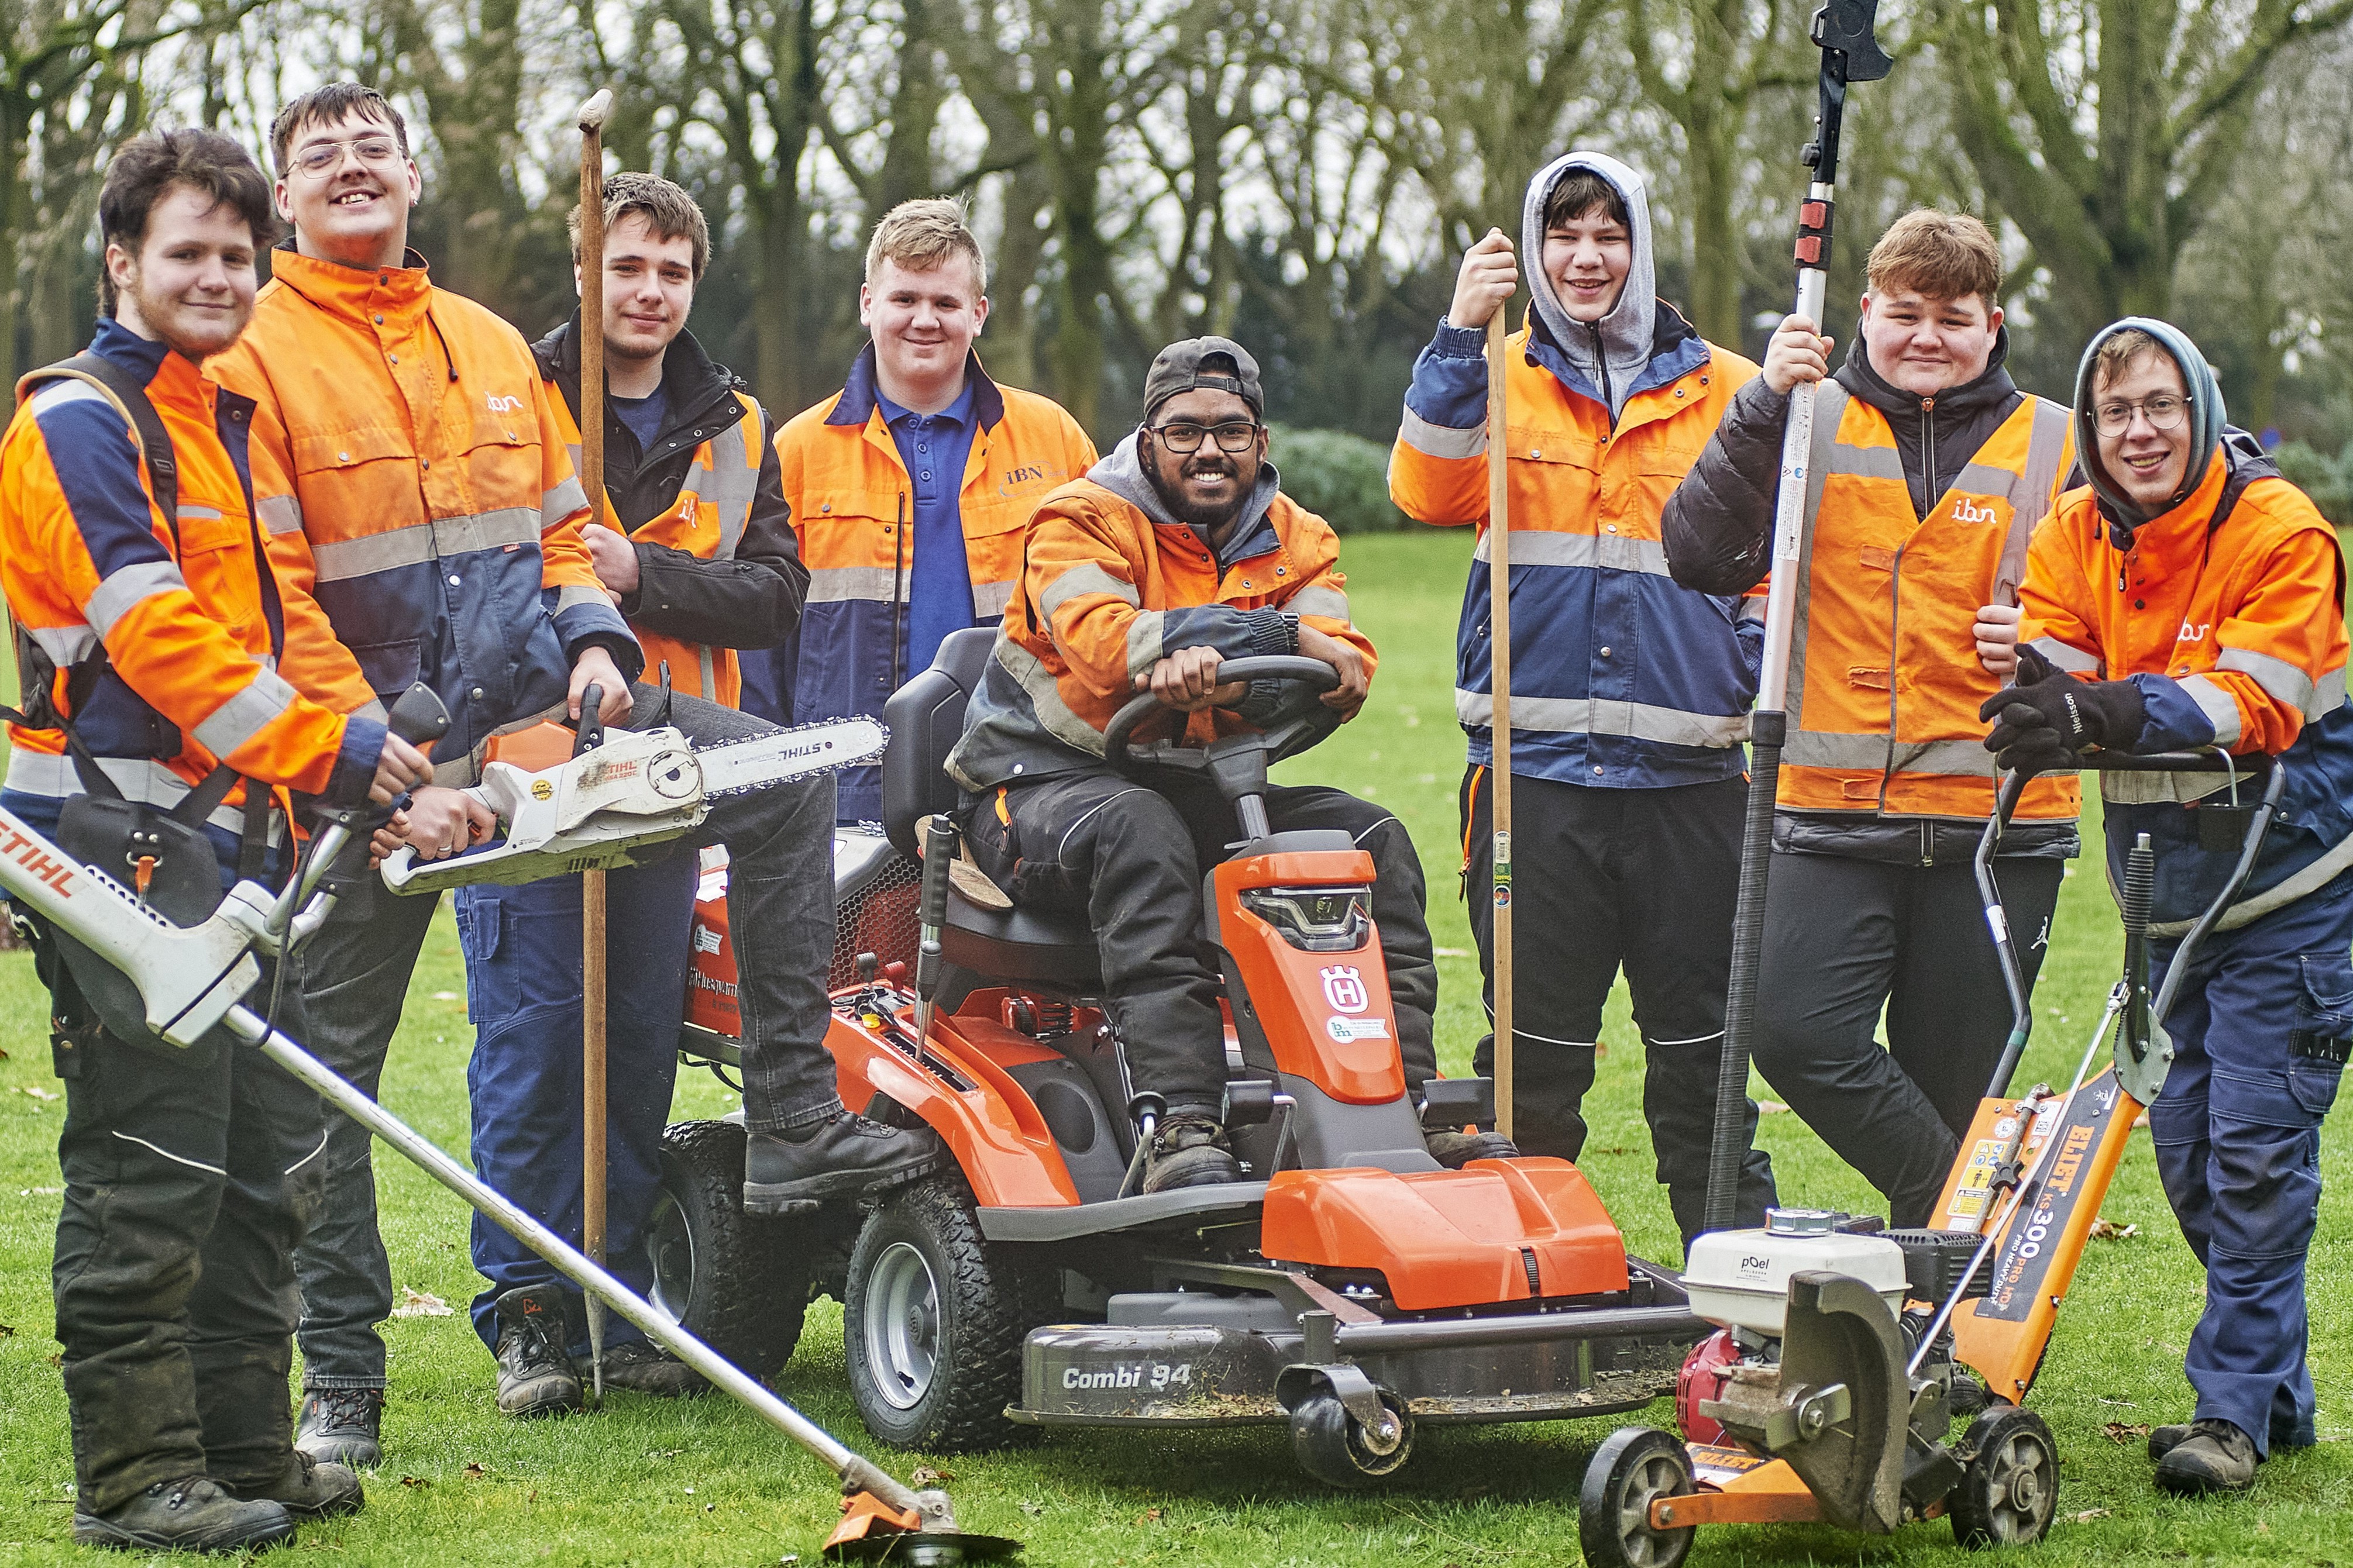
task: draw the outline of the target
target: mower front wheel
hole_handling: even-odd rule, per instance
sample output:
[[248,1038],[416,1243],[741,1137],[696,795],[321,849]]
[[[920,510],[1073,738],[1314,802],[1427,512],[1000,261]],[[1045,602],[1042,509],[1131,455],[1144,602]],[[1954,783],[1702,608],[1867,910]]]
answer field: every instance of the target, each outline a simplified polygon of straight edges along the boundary
[[1980,1415],[1969,1429],[1961,1447],[1970,1455],[1962,1482],[1947,1497],[1947,1509],[1956,1538],[1965,1549],[1976,1550],[1996,1545],[2030,1544],[2044,1537],[2057,1510],[2059,1468],[2054,1440],[2045,1422],[2032,1411],[2000,1405]]
[[844,1303],[844,1341],[851,1394],[865,1425],[877,1437],[902,1448],[963,1451],[1005,1447],[1031,1435],[1003,1414],[1020,1398],[1024,1343],[1029,1331],[1051,1317],[1057,1300],[1048,1292],[1060,1275],[983,1237],[967,1187],[954,1175],[918,1182],[896,1192],[869,1215],[851,1250]]
[[1294,1456],[1303,1470],[1315,1479],[1336,1488],[1356,1489],[1387,1479],[1400,1470],[1411,1457],[1414,1438],[1413,1422],[1401,1399],[1386,1388],[1376,1391],[1391,1426],[1388,1435],[1369,1431],[1328,1387],[1318,1387],[1292,1411],[1291,1428]]
[[644,1238],[652,1279],[647,1294],[651,1304],[755,1379],[769,1380],[787,1363],[800,1336],[808,1292],[805,1228],[801,1222],[748,1217],[742,1209],[744,1161],[744,1130],[737,1123],[712,1120],[675,1123],[665,1129],[659,1156],[659,1185]]
[[1662,1497],[1690,1495],[1696,1488],[1687,1447],[1672,1434],[1654,1427],[1630,1426],[1614,1433],[1596,1453],[1586,1472],[1579,1500],[1579,1531],[1585,1562],[1592,1568],[1677,1568],[1690,1552],[1696,1529],[1657,1530],[1649,1522],[1651,1503]]

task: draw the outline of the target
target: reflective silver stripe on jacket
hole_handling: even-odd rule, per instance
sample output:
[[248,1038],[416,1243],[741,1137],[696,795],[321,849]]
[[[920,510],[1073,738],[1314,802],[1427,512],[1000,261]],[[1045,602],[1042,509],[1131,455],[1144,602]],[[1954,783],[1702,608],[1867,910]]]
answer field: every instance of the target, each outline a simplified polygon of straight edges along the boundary
[[2308,723],[2344,701],[2345,675],[2342,666],[2316,683],[2302,668],[2282,658],[2252,650],[2224,647],[2217,658],[2215,669],[2245,674],[2269,695],[2297,709]]
[[117,569],[101,581],[84,607],[85,618],[101,639],[109,634],[123,616],[145,599],[168,593],[187,591],[185,582],[177,564],[169,561],[137,562]]
[[757,427],[757,405],[754,404],[746,415],[701,446],[681,487],[681,494],[692,494],[714,509],[721,536],[712,559],[733,559],[744,533],[756,496],[759,468],[745,433],[747,422]]
[[1428,457],[1441,459],[1463,459],[1482,455],[1488,447],[1488,429],[1484,422],[1469,428],[1449,427],[1426,421],[1408,405],[1403,408],[1398,441]]
[[555,527],[575,512],[587,510],[588,503],[584,486],[576,474],[567,478],[554,488],[543,492],[540,510],[540,526],[543,530]]
[[79,662],[99,647],[99,635],[87,624],[64,627],[44,628],[22,627],[57,668],[63,669]]
[[1992,779],[1997,772],[1994,757],[1978,739],[1949,739],[1914,742],[1894,742],[1886,733],[1854,733],[1801,731],[1788,738],[1781,760],[1792,765]]
[[1016,579],[1007,579],[997,581],[973,584],[971,589],[976,617],[984,619],[1002,616],[1017,587]]
[[1087,595],[1107,595],[1133,606],[1140,605],[1140,594],[1134,584],[1119,579],[1100,565],[1089,561],[1073,566],[1059,574],[1039,596],[1038,605],[1039,616],[1050,619],[1064,605],[1076,598]]
[[[1717,716],[1617,700],[1542,698],[1514,695],[1510,708],[1513,733],[1585,733],[1626,736],[1649,742],[1721,750],[1736,745],[1747,739],[1750,723],[1748,715]],[[1458,719],[1464,726],[1491,728],[1493,721],[1493,700],[1490,694],[1457,688],[1454,698]]]
[[269,669],[257,668],[255,678],[194,729],[195,739],[216,757],[224,758],[252,739],[296,701],[296,691],[288,682]]
[[2236,702],[2225,689],[2202,674],[2179,679],[2177,685],[2189,696],[2214,728],[2213,745],[2226,749],[2238,740],[2242,731],[2241,715]]
[[[1510,540],[1511,563],[1514,569],[1525,566],[1604,568],[1663,577],[1671,575],[1662,542],[1614,535],[1596,535],[1527,529],[1513,529]],[[1482,531],[1473,559],[1483,564],[1492,559],[1489,542],[1493,531]]]
[[298,499],[290,495],[262,497],[257,503],[257,514],[267,531],[273,535],[300,531],[302,525],[302,513]]
[[[191,786],[159,760],[102,757],[96,759],[101,770],[128,800],[164,808],[174,806],[191,792]],[[10,752],[5,787],[52,799],[64,799],[85,793],[69,757],[16,748]],[[218,806],[206,819],[212,825],[240,836],[246,827],[243,805]],[[283,814],[273,812],[269,817],[269,841],[279,843],[283,837]]]
[[2031,640],[2026,646],[2042,655],[2054,668],[2070,673],[2095,673],[2104,668],[2102,660],[2094,655],[2080,649],[2055,637],[2044,636]]
[[1009,637],[1000,635],[995,646],[995,660],[1014,677],[1029,701],[1039,723],[1052,736],[1090,754],[1103,756],[1103,735],[1071,709],[1060,697],[1056,679],[1040,659]]
[[821,568],[812,570],[806,602],[811,604],[853,601],[892,602],[901,579],[892,567],[854,567]]
[[1343,622],[1350,621],[1349,602],[1345,594],[1339,590],[1314,584],[1299,590],[1279,606],[1283,611],[1303,616],[1311,616]]
[[430,561],[539,542],[543,514],[530,508],[515,507],[435,520],[353,540],[313,542],[317,582],[347,581]]

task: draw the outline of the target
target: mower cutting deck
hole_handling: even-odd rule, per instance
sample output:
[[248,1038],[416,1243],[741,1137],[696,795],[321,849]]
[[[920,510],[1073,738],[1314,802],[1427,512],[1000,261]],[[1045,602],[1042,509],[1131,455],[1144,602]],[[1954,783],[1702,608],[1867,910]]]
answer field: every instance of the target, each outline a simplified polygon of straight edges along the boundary
[[[741,1161],[741,1132],[710,1122],[671,1128],[666,1202],[655,1223],[657,1295],[762,1373],[787,1356],[811,1288],[842,1299],[851,1391],[870,1430],[891,1443],[934,1449],[989,1447],[1051,1427],[1287,1425],[1302,1467],[1333,1485],[1360,1485],[1400,1468],[1421,1425],[1540,1420],[1632,1411],[1669,1393],[1683,1352],[1708,1332],[1669,1271],[1630,1258],[1584,1174],[1565,1161],[1530,1158],[1440,1167],[1422,1131],[1492,1121],[1487,1080],[1439,1080],[1409,1097],[1372,909],[1371,858],[1341,833],[1269,833],[1261,804],[1269,761],[1324,733],[1314,715],[1201,751],[1128,743],[1155,704],[1141,699],[1115,719],[1106,743],[1143,776],[1167,767],[1211,775],[1236,809],[1240,843],[1205,879],[1206,934],[1225,968],[1229,1077],[1224,1119],[1250,1181],[1140,1195],[1141,1142],[1159,1107],[1134,1090],[1103,997],[1092,932],[1018,908],[990,908],[951,887],[955,835],[936,836],[956,792],[941,769],[992,643],[987,631],[959,632],[888,707],[884,840],[845,831],[836,855],[844,931],[873,943],[836,994],[830,1036],[845,1101],[872,1116],[933,1127],[953,1153],[953,1170],[790,1221],[750,1219],[723,1199]],[[699,907],[685,1044],[688,1058],[723,1066],[735,1055],[723,890],[714,875]],[[1226,673],[1328,689],[1334,672],[1313,660],[1245,659]],[[909,877],[926,820],[944,850],[923,858],[920,890]],[[937,982],[926,977],[921,938],[938,942]],[[927,984],[934,1011],[925,1035],[917,1017]]]

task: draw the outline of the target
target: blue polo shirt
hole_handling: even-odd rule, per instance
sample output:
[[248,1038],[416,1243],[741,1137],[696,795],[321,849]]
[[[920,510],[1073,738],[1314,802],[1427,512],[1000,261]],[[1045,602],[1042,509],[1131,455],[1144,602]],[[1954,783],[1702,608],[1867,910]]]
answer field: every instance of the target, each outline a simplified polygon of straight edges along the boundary
[[959,501],[961,485],[975,434],[973,382],[968,374],[954,404],[937,414],[921,415],[902,407],[877,391],[876,398],[911,482],[910,549],[903,673],[906,679],[929,667],[946,636],[974,625],[975,613]]

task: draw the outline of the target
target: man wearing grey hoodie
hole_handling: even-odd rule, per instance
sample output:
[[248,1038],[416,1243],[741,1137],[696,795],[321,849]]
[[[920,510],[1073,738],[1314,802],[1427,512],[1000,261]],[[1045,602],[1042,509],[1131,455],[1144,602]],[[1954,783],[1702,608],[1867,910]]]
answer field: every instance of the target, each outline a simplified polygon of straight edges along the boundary
[[[1616,158],[1578,151],[1554,161],[1527,187],[1521,236],[1533,308],[1507,345],[1516,963],[1514,1133],[1525,1152],[1575,1159],[1587,1137],[1580,1100],[1593,1081],[1603,1005],[1622,964],[1646,1053],[1645,1111],[1662,1182],[1686,1244],[1702,1226],[1746,790],[1744,749],[1762,631],[1740,598],[1679,587],[1669,576],[1660,530],[1661,510],[1757,365],[1705,341],[1656,291],[1644,178]],[[1487,445],[1483,330],[1520,281],[1512,242],[1493,230],[1465,255],[1451,310],[1416,366],[1390,467],[1391,496],[1410,517],[1437,525],[1476,525],[1480,535],[1458,632],[1457,715],[1470,739],[1461,800],[1467,887],[1482,887],[1492,875]],[[1736,1192],[1739,1223],[1758,1226],[1775,1194],[1768,1158],[1750,1149]],[[1477,895],[1467,900],[1482,963],[1493,979],[1492,908]]]

